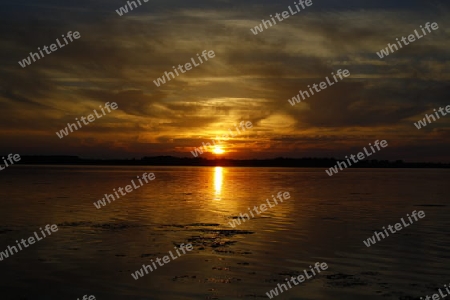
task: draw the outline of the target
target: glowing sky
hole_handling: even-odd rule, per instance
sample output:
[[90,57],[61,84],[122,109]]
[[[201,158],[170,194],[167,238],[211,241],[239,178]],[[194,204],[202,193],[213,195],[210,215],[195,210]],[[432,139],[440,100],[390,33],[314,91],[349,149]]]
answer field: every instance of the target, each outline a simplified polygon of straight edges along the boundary
[[[284,11],[294,1],[197,1],[151,0],[120,18],[115,11],[127,2],[114,0],[65,1],[53,0],[28,1],[21,0],[3,4],[0,14],[0,57],[1,153],[75,155],[84,157],[119,158],[159,155],[192,156],[190,151],[232,128],[241,121],[251,121],[254,128],[224,143],[225,156],[230,158],[311,157],[339,157],[357,152],[375,139],[388,140],[389,146],[377,155],[376,159],[402,159],[414,161],[450,161],[450,115],[418,131],[413,124],[437,107],[450,105],[450,10],[448,1],[330,1],[316,1],[306,10],[255,36],[250,30],[271,14]],[[287,101],[310,83],[318,83],[338,69],[348,69],[353,75],[293,108]],[[382,60],[375,53],[397,38],[409,34],[427,22],[438,22],[440,29]],[[61,140],[54,134],[78,117],[88,115],[93,109],[109,101],[118,103],[119,109]],[[23,69],[17,63],[42,45],[48,45],[67,31],[80,31],[81,38]],[[214,50],[216,57],[158,88],[152,82],[175,65],[184,64],[204,50]]]

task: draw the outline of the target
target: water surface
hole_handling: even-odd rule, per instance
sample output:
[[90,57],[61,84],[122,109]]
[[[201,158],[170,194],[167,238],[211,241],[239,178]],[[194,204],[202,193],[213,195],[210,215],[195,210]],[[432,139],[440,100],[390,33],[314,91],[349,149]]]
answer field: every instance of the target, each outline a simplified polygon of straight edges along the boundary
[[[448,200],[449,170],[398,169],[349,169],[330,177],[321,169],[197,167],[104,167],[82,166],[14,166],[0,172],[0,252],[17,239],[27,238],[45,224],[57,224],[60,231],[0,262],[0,288],[3,299],[76,299],[86,295],[95,295],[97,299],[267,299],[266,293],[287,277],[297,275],[317,261],[328,263],[328,270],[282,294],[278,299],[411,299],[433,293],[449,281],[450,226]],[[156,179],[101,209],[96,209],[92,203],[114,188],[123,187],[143,172],[154,172]],[[130,274],[157,257],[162,257],[180,243],[193,243],[194,250],[138,280],[132,278]],[[425,218],[368,248],[362,242],[383,226],[393,225],[414,210],[425,210]],[[291,198],[235,228],[228,225],[231,220],[248,211],[248,207],[258,206],[280,191],[290,193]]]

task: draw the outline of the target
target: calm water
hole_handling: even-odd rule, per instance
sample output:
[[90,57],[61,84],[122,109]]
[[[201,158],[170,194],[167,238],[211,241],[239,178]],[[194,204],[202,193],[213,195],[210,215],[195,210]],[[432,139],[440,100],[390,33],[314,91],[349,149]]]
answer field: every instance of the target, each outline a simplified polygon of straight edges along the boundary
[[[275,299],[409,299],[432,294],[450,281],[450,225],[448,195],[450,170],[420,170],[370,169],[346,170],[332,177],[327,176],[322,169],[170,167],[41,167],[14,166],[0,172],[0,252],[17,239],[27,238],[45,224],[58,224],[59,231],[0,263],[0,299],[77,299],[86,294],[102,299],[268,299],[265,293],[289,276],[298,274],[316,261],[328,263],[328,270],[282,294]],[[129,275],[154,258],[163,256],[176,245],[188,242],[194,244],[194,250],[136,281]],[[92,204],[114,188],[123,187],[143,172],[154,172],[157,179],[99,210]],[[424,210],[427,217],[368,248],[362,242],[383,226],[393,225],[414,210]],[[289,191],[291,198],[233,229],[228,222],[251,207],[261,204],[280,191]]]

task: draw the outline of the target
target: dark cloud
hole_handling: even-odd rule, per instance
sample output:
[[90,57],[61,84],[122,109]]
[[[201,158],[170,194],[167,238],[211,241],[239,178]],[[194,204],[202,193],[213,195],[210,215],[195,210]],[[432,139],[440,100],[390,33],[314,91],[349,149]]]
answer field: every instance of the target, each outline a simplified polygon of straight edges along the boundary
[[[398,140],[387,153],[398,158],[438,157],[443,160],[450,143],[448,131],[450,120],[442,119],[419,132],[412,124],[434,108],[447,105],[450,93],[448,14],[450,10],[446,1],[340,1],[317,1],[305,11],[255,36],[249,30],[271,14],[284,11],[291,2],[255,1],[158,0],[146,3],[120,18],[115,11],[127,1],[69,1],[45,0],[38,3],[24,0],[6,4],[0,15],[0,100],[2,104],[1,133],[8,145],[1,147],[3,152],[13,148],[23,152],[77,154],[88,156],[118,156],[186,153],[189,147],[196,147],[207,137],[226,130],[241,120],[250,120],[255,126],[246,136],[255,140],[237,138],[228,142],[236,148],[235,157],[262,156],[326,155],[362,147],[368,137],[379,136]],[[117,102],[120,109],[60,141],[54,133],[78,117],[85,115],[106,102]],[[428,21],[439,23],[440,29],[380,61],[376,52]],[[350,69],[351,77],[293,107],[287,101],[310,84],[319,82],[338,69]],[[67,31],[80,31],[81,38],[24,68],[16,63],[44,45],[49,45]],[[203,50],[214,50],[216,57],[159,87],[152,82],[179,64],[184,64]],[[441,141],[429,143],[430,134]]]

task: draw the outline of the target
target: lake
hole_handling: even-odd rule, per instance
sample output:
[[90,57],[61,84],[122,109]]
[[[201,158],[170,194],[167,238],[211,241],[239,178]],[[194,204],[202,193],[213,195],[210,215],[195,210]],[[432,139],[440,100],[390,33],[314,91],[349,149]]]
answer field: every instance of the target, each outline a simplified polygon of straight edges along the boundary
[[[0,172],[0,252],[15,244],[15,240],[26,239],[45,225],[57,224],[58,231],[0,262],[0,280],[1,299],[81,299],[83,295],[93,295],[98,299],[264,299],[269,291],[292,276],[297,276],[316,262],[327,262],[327,270],[281,294],[277,299],[416,299],[432,294],[449,282],[450,242],[450,228],[448,187],[450,180],[450,170],[424,169],[347,169],[329,178],[324,169],[211,167],[108,167],[86,166],[19,166],[8,168]],[[194,250],[136,280],[130,275],[156,257],[162,257],[181,243],[191,243]],[[363,242],[384,226],[393,225],[415,210],[425,212],[426,217],[368,248]],[[156,179],[98,210],[93,203],[119,187],[123,187],[145,172],[154,172]],[[279,192],[289,192],[290,198],[233,228],[229,224],[243,213],[272,199]]]

